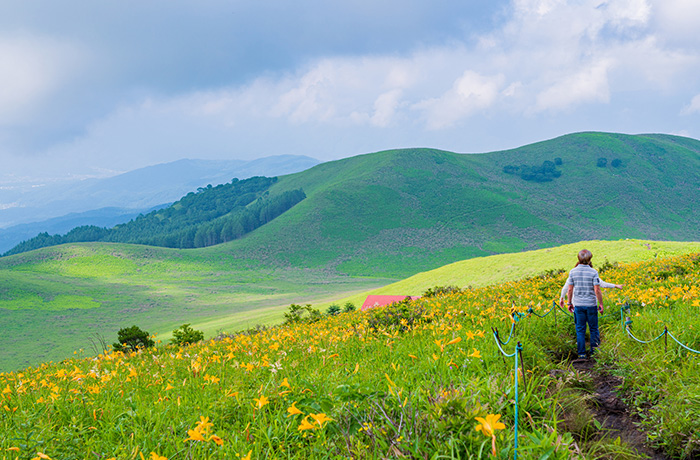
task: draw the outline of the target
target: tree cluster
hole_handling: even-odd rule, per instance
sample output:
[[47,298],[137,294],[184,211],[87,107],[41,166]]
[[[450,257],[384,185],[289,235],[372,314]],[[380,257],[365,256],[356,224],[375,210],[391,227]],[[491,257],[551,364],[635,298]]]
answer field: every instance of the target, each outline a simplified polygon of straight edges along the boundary
[[529,165],[523,164],[519,166],[513,165],[507,165],[503,167],[503,172],[507,174],[517,175],[522,179],[527,181],[542,182],[547,182],[552,180],[561,176],[561,171],[556,167],[564,162],[560,158],[556,158],[554,161],[546,160],[540,165]]
[[168,207],[140,216],[129,222],[109,229],[92,226],[77,227],[63,236],[44,233],[21,243],[3,255],[10,255],[49,246],[67,243],[101,241],[151,245],[174,248],[199,248],[227,242],[238,238],[269,222],[307,197],[301,188],[273,196],[269,195],[269,189],[278,178],[254,177],[246,180],[234,179],[231,183],[200,188]]

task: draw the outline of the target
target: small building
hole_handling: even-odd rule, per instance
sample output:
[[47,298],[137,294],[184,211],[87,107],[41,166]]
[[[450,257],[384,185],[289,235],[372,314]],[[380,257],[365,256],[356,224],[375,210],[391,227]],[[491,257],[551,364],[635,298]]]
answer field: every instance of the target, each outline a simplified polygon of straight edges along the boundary
[[388,305],[392,303],[399,302],[405,300],[408,296],[411,300],[415,300],[420,298],[420,296],[390,295],[369,295],[363,304],[361,308],[362,311],[376,307]]

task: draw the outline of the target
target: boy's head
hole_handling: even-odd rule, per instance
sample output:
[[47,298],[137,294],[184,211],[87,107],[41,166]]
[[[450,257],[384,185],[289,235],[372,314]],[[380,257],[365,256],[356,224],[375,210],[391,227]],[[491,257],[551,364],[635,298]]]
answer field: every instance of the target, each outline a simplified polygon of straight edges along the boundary
[[588,265],[590,266],[591,265],[592,253],[588,250],[586,249],[582,249],[578,254],[578,264]]

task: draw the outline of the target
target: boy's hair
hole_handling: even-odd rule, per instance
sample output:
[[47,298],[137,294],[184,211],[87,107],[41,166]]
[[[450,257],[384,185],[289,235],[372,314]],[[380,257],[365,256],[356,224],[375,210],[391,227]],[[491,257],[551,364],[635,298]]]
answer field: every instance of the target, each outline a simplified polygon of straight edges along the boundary
[[592,252],[586,249],[582,249],[578,254],[578,261],[577,265],[583,264],[584,265],[588,265],[592,267],[591,259],[592,259]]

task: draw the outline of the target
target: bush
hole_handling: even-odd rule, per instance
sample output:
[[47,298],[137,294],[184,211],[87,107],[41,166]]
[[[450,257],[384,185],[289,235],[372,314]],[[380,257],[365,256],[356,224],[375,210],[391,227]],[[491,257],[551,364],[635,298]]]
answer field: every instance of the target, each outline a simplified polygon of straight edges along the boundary
[[427,298],[434,297],[443,296],[451,294],[458,294],[464,292],[463,290],[456,286],[437,286],[429,289],[423,293],[423,297]]
[[356,307],[355,306],[352,302],[349,301],[345,303],[343,310],[343,312],[348,313],[354,311],[355,311]]
[[622,161],[619,159],[615,159],[611,162],[611,166],[615,167],[616,168],[620,167],[622,165]]
[[599,157],[597,161],[597,166],[603,168],[607,166],[607,159],[603,157]]
[[554,164],[558,166],[563,164],[563,162],[562,158],[558,157],[554,159]]
[[173,338],[169,339],[171,343],[177,345],[187,345],[198,342],[204,339],[204,335],[202,331],[195,330],[189,326],[191,324],[183,324],[179,329],[173,330]]
[[317,309],[312,308],[310,304],[303,306],[295,304],[291,304],[288,312],[284,313],[284,324],[309,323],[313,323],[321,320],[323,316],[321,312]]
[[152,347],[156,344],[154,342],[150,337],[148,332],[142,330],[135,325],[129,328],[123,328],[119,330],[117,334],[118,342],[113,344],[113,350],[118,351],[127,352],[132,351],[136,351],[139,349]]
[[327,315],[330,316],[334,316],[340,313],[341,310],[339,306],[335,304],[331,304],[328,308],[327,311]]
[[371,330],[376,331],[382,329],[388,329],[400,332],[405,332],[420,322],[427,323],[433,321],[429,318],[426,318],[426,310],[423,306],[418,304],[408,297],[400,302],[395,302],[386,306],[373,308],[370,312],[370,316],[368,320],[368,325]]

